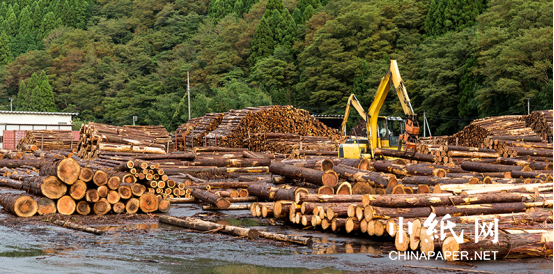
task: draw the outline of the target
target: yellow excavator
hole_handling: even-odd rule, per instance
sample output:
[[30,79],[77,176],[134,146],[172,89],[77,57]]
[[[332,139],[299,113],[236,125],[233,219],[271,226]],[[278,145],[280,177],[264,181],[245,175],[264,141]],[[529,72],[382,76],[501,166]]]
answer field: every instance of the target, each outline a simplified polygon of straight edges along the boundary
[[[349,97],[344,118],[342,124],[342,132],[346,135],[346,127],[351,105],[355,108],[366,123],[367,139],[363,138],[353,138],[340,145],[339,150],[339,158],[375,158],[374,151],[376,147],[403,150],[407,153],[415,153],[416,147],[418,141],[419,127],[417,116],[414,112],[406,89],[398,68],[396,60],[391,60],[388,71],[382,79],[380,83],[373,102],[366,113],[354,94]],[[391,87],[391,82],[394,87],[400,100],[406,120],[399,117],[383,116],[378,116]]]

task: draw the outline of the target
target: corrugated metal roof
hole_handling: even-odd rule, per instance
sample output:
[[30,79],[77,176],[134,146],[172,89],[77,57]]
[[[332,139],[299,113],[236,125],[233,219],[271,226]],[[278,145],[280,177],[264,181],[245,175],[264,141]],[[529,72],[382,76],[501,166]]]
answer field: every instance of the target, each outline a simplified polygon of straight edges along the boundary
[[324,114],[313,114],[310,116],[315,117],[327,117],[332,118],[330,117],[337,118],[344,118],[344,115],[340,115]]
[[0,114],[25,114],[44,115],[55,115],[72,116],[76,116],[80,113],[73,113],[55,112],[43,112],[25,111],[0,111]]

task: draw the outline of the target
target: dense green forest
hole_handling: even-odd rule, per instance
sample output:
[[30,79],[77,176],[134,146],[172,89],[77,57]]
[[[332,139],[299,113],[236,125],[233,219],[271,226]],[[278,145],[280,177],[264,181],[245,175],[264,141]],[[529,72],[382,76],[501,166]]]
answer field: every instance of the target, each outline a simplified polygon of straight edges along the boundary
[[[426,113],[434,135],[454,133],[475,118],[493,115],[526,114],[528,97],[532,110],[552,108],[553,43],[552,22],[553,3],[549,0],[385,0],[362,1],[340,0],[23,0],[0,1],[0,97],[2,109],[9,109],[9,98],[14,98],[15,110],[80,112],[77,122],[94,121],[119,125],[132,123],[132,116],[138,116],[138,124],[164,124],[170,131],[188,119],[186,92],[188,71],[190,74],[192,117],[255,105],[288,104],[316,113],[343,114],[348,96],[353,92],[365,107],[369,107],[380,80],[386,73],[390,59],[396,59],[416,112]],[[391,91],[381,115],[401,115],[401,105]],[[357,117],[353,112],[352,125]]]

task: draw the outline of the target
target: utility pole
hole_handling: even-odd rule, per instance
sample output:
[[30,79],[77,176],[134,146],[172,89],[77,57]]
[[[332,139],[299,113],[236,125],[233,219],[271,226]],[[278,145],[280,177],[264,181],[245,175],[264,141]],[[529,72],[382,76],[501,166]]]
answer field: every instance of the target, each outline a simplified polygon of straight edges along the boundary
[[137,116],[133,116],[133,126],[135,126],[135,121],[139,120],[137,119],[138,117]]
[[530,113],[530,98],[527,98],[528,104],[528,116]]
[[190,121],[191,117],[191,113],[190,100],[190,88],[189,77],[189,73],[187,70],[187,86],[188,102],[188,118]]
[[9,97],[10,103],[10,111],[13,111],[12,102],[13,104],[13,98],[11,97]]
[[423,128],[424,137],[426,137],[426,115],[424,110],[424,116],[423,114],[424,118],[423,116],[424,122],[423,120],[424,124],[424,130]]

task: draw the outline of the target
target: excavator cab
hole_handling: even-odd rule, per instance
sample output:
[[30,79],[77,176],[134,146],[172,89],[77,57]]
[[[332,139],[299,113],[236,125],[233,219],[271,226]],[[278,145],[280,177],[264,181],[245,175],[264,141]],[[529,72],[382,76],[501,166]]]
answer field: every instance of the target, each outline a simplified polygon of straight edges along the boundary
[[380,145],[379,147],[383,148],[394,149],[398,149],[399,143],[401,137],[404,132],[404,128],[405,120],[399,117],[379,117],[378,122],[378,127],[380,134],[379,136],[380,140]]
[[[405,120],[399,117],[387,116],[379,116],[377,121],[378,147],[389,149],[399,149],[400,138],[404,132],[404,128]],[[362,158],[371,158],[370,143],[366,136],[354,136],[339,146],[339,158],[346,158],[355,159]]]

